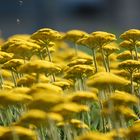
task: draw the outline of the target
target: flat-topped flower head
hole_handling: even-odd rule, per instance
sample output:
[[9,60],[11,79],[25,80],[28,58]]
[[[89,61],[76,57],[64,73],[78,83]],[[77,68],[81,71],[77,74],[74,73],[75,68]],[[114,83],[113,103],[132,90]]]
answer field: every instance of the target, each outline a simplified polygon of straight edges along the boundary
[[88,125],[83,122],[83,121],[75,119],[71,119],[69,122],[70,125],[76,129],[88,129],[89,130],[90,129]]
[[14,39],[15,42],[10,44],[9,46],[5,51],[10,53],[14,53],[16,56],[31,57],[35,52],[36,54],[41,47],[37,44],[32,42],[30,42],[25,40],[25,41],[21,39]]
[[24,64],[24,60],[22,59],[12,59],[8,61],[2,65],[3,70],[4,69],[11,70],[17,70],[18,67]]
[[118,91],[118,90],[114,92],[110,97],[108,101],[108,102],[112,101],[114,105],[131,105],[138,104],[139,100],[136,96],[132,95],[131,94],[124,91]]
[[71,84],[70,82],[66,81],[55,81],[57,82],[53,82],[52,84],[62,88],[63,90],[68,89],[70,88]]
[[[117,59],[124,60],[126,60],[134,58],[136,59],[136,55],[134,51],[130,52],[131,51],[125,51],[121,53],[120,52],[117,56]],[[140,58],[140,54],[138,54],[138,58]]]
[[133,78],[134,82],[135,82],[139,84],[140,84],[140,73],[138,72],[133,74]]
[[113,43],[110,43],[102,47],[106,56],[108,56],[115,52],[119,50],[118,45],[116,43],[112,42]]
[[34,96],[37,94],[45,93],[48,94],[62,94],[63,93],[62,89],[58,86],[48,83],[38,83],[36,84],[35,84],[32,86],[27,94]]
[[76,140],[112,140],[112,138],[111,137],[106,135],[106,134],[94,131],[90,131],[88,132],[83,134],[75,139]]
[[61,71],[61,68],[57,65],[51,62],[44,60],[33,60],[35,61],[31,61],[27,63],[22,65],[19,69],[19,72],[24,73],[43,73],[47,74],[58,73]]
[[65,76],[63,77],[68,78],[72,77],[71,78],[85,77],[92,76],[90,75],[94,74],[95,71],[93,66],[88,65],[84,65],[80,64],[79,65],[75,65],[71,67],[68,68],[65,72]]
[[[36,83],[36,74],[34,73],[32,74],[28,74],[21,77],[22,78],[17,79],[17,86],[22,86],[29,87],[35,83]],[[43,74],[40,74],[39,79],[40,82],[43,83],[47,83],[51,80]]]
[[32,102],[32,97],[28,95],[24,94],[19,94],[21,93],[17,94],[14,94],[10,92],[9,93],[6,89],[6,91],[4,91],[1,93],[0,94],[0,107],[5,108],[6,107],[7,108],[9,106],[15,105],[16,106],[17,105],[29,103],[31,100]]
[[114,129],[106,133],[107,136],[110,136],[110,138],[114,139],[112,140],[117,139],[125,139],[128,132],[128,129],[126,128],[117,128],[117,130]]
[[9,92],[13,94],[22,94],[25,95],[23,94],[28,95],[27,92],[31,89],[27,87],[16,87],[12,89],[9,91]]
[[34,125],[38,127],[44,126],[46,127],[51,120],[54,121],[58,122],[63,121],[63,118],[60,114],[56,113],[47,113],[44,111],[36,109],[32,109],[26,112],[22,115],[17,123],[18,125],[25,126],[29,126],[30,124]]
[[99,31],[95,31],[97,32],[92,32],[91,34],[93,37],[93,41],[95,42],[96,46],[101,47],[116,40],[116,36],[113,34],[107,32]]
[[33,101],[29,103],[28,108],[31,109],[37,109],[45,111],[47,111],[47,112],[56,105],[57,106],[62,103],[64,102],[64,100],[63,96],[61,96],[57,94],[53,93],[51,94],[47,94],[47,92],[42,93],[41,91],[38,93],[34,94],[33,99]]
[[3,133],[4,134],[0,136],[0,139],[3,140],[13,140],[14,138],[14,133],[16,137],[21,140],[37,140],[37,135],[34,131],[27,128],[26,128],[19,126],[12,126],[7,128],[9,128],[9,130],[7,130],[7,131]]
[[97,43],[95,39],[92,35],[89,34],[89,35],[80,39],[75,43],[79,45],[85,46],[91,49],[95,49],[100,46],[97,45]]
[[79,58],[77,59],[72,60],[70,63],[66,64],[71,67],[72,66],[73,66],[81,64],[91,65],[92,64],[92,60]]
[[134,45],[131,41],[125,40],[119,44],[119,47],[122,48],[126,49],[130,51],[134,50]]
[[48,28],[43,28],[41,29],[40,29],[31,35],[31,39],[41,42],[43,43],[41,44],[45,43],[49,43],[48,42],[57,40],[61,39],[61,35],[58,31]]
[[103,114],[106,115],[110,116],[113,112],[114,113],[116,118],[119,119],[120,119],[120,116],[123,116],[127,121],[133,119],[138,119],[138,117],[133,110],[128,107],[128,106],[127,106],[120,105],[116,106],[112,108],[104,108],[102,111]]
[[76,41],[83,37],[87,35],[87,33],[83,31],[79,30],[71,30],[67,32],[66,33],[63,38],[65,40],[72,41],[70,42],[76,43]]
[[128,128],[128,132],[127,137],[131,139],[135,138],[139,138],[140,134],[140,123],[137,123],[132,126]]
[[85,112],[89,111],[89,107],[85,105],[81,105],[76,103],[71,102],[67,102],[65,103],[59,104],[53,107],[51,110],[54,112],[62,114],[62,116],[67,117],[69,117],[81,112]]
[[126,60],[122,62],[120,62],[119,67],[120,68],[125,70],[131,73],[134,72],[138,71],[140,67],[140,62],[136,60]]
[[0,64],[2,64],[12,59],[14,55],[13,53],[9,53],[2,51],[0,51]]
[[14,39],[20,39],[27,40],[31,37],[30,36],[29,34],[16,34],[11,36],[7,39],[9,40]]
[[76,91],[78,92],[74,92],[70,94],[70,99],[72,102],[83,103],[84,102],[85,103],[89,101],[89,102],[98,101],[98,98],[96,94],[88,91]]
[[114,69],[110,71],[112,72],[112,73],[119,76],[124,77],[129,77],[129,72],[128,72],[124,70]]
[[133,41],[134,42],[138,40],[140,40],[140,30],[136,29],[131,29],[127,31],[126,31],[122,34],[120,36],[121,39],[126,40]]
[[123,78],[112,73],[104,72],[99,72],[89,78],[87,82],[88,86],[91,86],[96,87],[100,89],[108,88],[109,85],[111,85],[115,88],[116,87],[121,87],[127,85],[128,85],[129,81]]

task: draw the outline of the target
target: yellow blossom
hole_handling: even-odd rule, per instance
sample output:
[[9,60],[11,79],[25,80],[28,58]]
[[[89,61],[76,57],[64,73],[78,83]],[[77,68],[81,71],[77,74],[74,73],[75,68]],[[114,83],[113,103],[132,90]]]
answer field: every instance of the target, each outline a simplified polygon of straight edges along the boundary
[[126,31],[122,34],[120,36],[121,39],[132,41],[140,40],[140,30],[136,29],[131,29],[127,31]]
[[68,40],[72,42],[76,43],[77,40],[87,35],[87,33],[83,31],[79,30],[71,30],[67,32],[66,33],[63,38],[66,40]]
[[20,139],[21,140],[37,140],[37,136],[35,132],[29,129],[19,126],[13,126],[8,128],[10,129],[4,133],[0,137],[1,140],[13,140],[15,137]]
[[48,74],[57,73],[61,71],[61,68],[55,64],[51,62],[44,60],[34,60],[36,61],[31,61],[23,65],[19,68],[19,72],[24,73],[43,73]]
[[34,96],[35,94],[39,94],[43,93],[50,94],[48,93],[53,94],[59,94],[63,93],[62,89],[58,86],[48,83],[36,83],[38,84],[34,84],[30,89],[28,93],[30,95]]
[[30,110],[22,115],[17,123],[18,124],[24,126],[31,124],[36,126],[39,127],[47,125],[49,122],[50,121],[52,120],[53,121],[59,122],[63,120],[63,118],[60,114],[54,113],[47,113],[43,111],[35,109],[31,110]]
[[126,85],[130,82],[129,81],[123,78],[111,73],[103,72],[98,72],[98,73],[92,76],[88,79],[87,83],[89,86],[93,86],[98,88],[101,89],[106,88],[110,85],[112,85],[114,87],[121,87]]

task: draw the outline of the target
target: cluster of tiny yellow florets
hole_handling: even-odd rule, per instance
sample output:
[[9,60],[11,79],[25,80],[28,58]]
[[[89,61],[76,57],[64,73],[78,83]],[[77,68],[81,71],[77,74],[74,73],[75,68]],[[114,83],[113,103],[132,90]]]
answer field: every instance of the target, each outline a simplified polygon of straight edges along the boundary
[[[140,99],[140,56],[139,52],[140,40],[140,30],[136,29],[132,29],[125,32],[120,35],[121,42],[117,44],[117,39],[114,34],[102,31],[97,31],[90,33],[90,34],[80,30],[71,30],[66,33],[47,28],[43,28],[30,35],[20,34],[12,36],[5,41],[1,40],[0,43],[0,140],[140,140]],[[87,51],[83,51],[82,47],[86,47]]]

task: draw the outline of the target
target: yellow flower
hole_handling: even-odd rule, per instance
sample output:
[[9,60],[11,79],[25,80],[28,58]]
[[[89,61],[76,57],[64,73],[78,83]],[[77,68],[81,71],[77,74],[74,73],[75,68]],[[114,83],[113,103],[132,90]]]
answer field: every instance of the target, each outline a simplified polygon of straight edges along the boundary
[[3,64],[2,68],[4,69],[13,70],[17,70],[17,69],[20,65],[24,64],[24,60],[22,59],[12,59]]
[[69,67],[73,66],[78,65],[81,64],[79,65],[84,64],[89,65],[93,63],[92,60],[83,59],[81,58],[82,59],[78,58],[80,59],[75,59],[71,61],[71,62],[67,64]]
[[48,94],[62,94],[63,93],[62,89],[58,86],[48,83],[36,83],[38,84],[34,84],[30,89],[28,93],[29,95],[34,96],[34,95],[43,93]]
[[37,140],[37,136],[35,132],[29,129],[19,126],[13,126],[8,128],[10,129],[4,133],[0,137],[1,140],[14,140],[14,138],[17,138],[21,140]]
[[126,128],[118,128],[120,129],[109,131],[111,132],[107,132],[106,135],[107,136],[111,137],[113,140],[121,138],[119,139],[125,139],[128,132],[128,129]]
[[106,115],[110,116],[110,115],[114,113],[117,119],[120,119],[120,116],[122,116],[127,120],[134,119],[138,119],[138,117],[133,110],[126,106],[120,105],[121,106],[116,106],[112,108],[104,108],[102,111],[103,114]]
[[119,44],[119,47],[124,48],[130,51],[132,51],[134,49],[134,45],[131,41],[125,40]]
[[28,91],[29,93],[30,88],[24,87],[16,87],[12,89],[9,91],[9,92],[13,94],[26,94],[27,96]]
[[0,63],[2,64],[8,61],[13,58],[14,54],[12,53],[7,53],[3,51],[0,51]]
[[99,47],[104,47],[102,46],[106,45],[111,42],[116,40],[116,39],[115,35],[105,32],[97,31],[98,32],[94,32],[76,41],[78,42],[75,42],[79,45],[86,46],[90,48],[91,49],[95,49]]
[[93,86],[98,88],[101,89],[108,88],[109,85],[111,85],[115,88],[116,87],[122,87],[126,85],[128,85],[129,81],[124,79],[124,78],[118,76],[114,74],[105,72],[98,72],[98,73],[92,76],[88,79],[87,83],[89,86]]
[[3,86],[2,84],[3,89],[12,89],[14,87],[14,83],[10,80],[12,79],[8,80],[4,80],[3,82]]
[[5,90],[5,92],[4,90],[1,94],[0,92],[0,105],[3,109],[3,107],[7,107],[11,105],[16,105],[30,103],[28,102],[32,101],[32,97],[28,95],[24,94],[19,94],[21,93],[17,94],[14,94],[9,92]]
[[122,34],[120,36],[121,39],[132,41],[140,40],[140,30],[136,29],[131,29],[127,31],[126,31]]
[[123,91],[118,91],[118,90],[114,92],[109,99],[109,103],[110,101],[114,101],[112,102],[116,105],[120,105],[122,104],[126,105],[130,105],[139,103],[139,99],[135,96]]
[[68,31],[64,36],[63,39],[66,40],[76,43],[77,40],[87,35],[87,33],[83,31],[79,30],[72,30]]
[[10,71],[5,69],[1,69],[0,72],[3,78],[6,79],[11,79],[11,72]]
[[[134,57],[136,60],[136,55],[134,51],[130,52],[131,51],[125,51],[117,55],[117,59],[123,60],[132,59]],[[140,54],[138,54],[138,58],[140,58]]]
[[65,77],[68,78],[83,77],[87,77],[95,73],[93,72],[95,71],[93,66],[87,65],[81,65],[83,64],[79,65],[81,64],[70,67],[66,70],[66,74]]
[[119,67],[120,68],[125,70],[131,73],[133,72],[137,72],[135,71],[139,70],[140,66],[140,62],[136,60],[126,60],[122,62],[120,62]]
[[108,56],[115,52],[119,50],[118,45],[117,44],[113,42],[114,43],[110,43],[102,47],[104,51],[106,56]]
[[9,40],[14,39],[20,39],[27,40],[31,37],[30,36],[29,34],[16,34],[11,36],[7,39]]
[[85,91],[76,91],[78,92],[71,93],[70,95],[70,99],[73,103],[74,102],[82,103],[88,101],[86,102],[91,101],[98,101],[98,98],[96,94],[91,92]]
[[136,124],[134,124],[134,125],[128,128],[128,132],[127,137],[131,139],[136,138],[138,137],[139,139],[140,133],[140,123]]
[[93,36],[92,42],[93,40],[94,42],[95,43],[97,47],[101,47],[108,44],[109,43],[110,43],[116,40],[116,36],[113,34],[101,31],[97,31],[90,34]]
[[35,53],[37,53],[40,48],[40,46],[38,44],[30,42],[25,40],[19,39],[15,39],[11,41],[14,41],[12,42],[11,43],[7,49],[6,48],[6,52],[13,53],[17,56],[30,57]]
[[41,45],[44,45],[49,42],[52,41],[58,40],[61,39],[61,34],[58,32],[52,29],[48,28],[43,28],[41,29],[40,29],[31,35],[31,39],[35,40],[41,43],[43,44]]
[[135,82],[139,84],[140,82],[140,73],[134,73],[133,78],[134,82]]
[[114,139],[110,138],[110,136],[106,136],[106,134],[101,133],[92,131],[88,131],[90,132],[85,133],[82,135],[76,138],[75,140],[112,140]]
[[124,77],[128,77],[129,75],[130,74],[126,71],[124,70],[120,70],[114,69],[110,71],[112,72],[112,73],[116,75]]
[[19,72],[24,73],[43,73],[48,74],[57,73],[61,71],[61,68],[55,64],[51,62],[44,60],[33,60],[35,61],[31,61],[23,65],[19,68]]
[[17,86],[27,86],[27,87],[32,85],[32,84],[36,82],[36,80],[35,76],[31,75],[26,75],[18,79],[17,80]]
[[5,133],[9,131],[9,128],[8,127],[0,126],[0,138],[1,140],[1,136]]
[[81,105],[76,103],[71,102],[67,102],[65,103],[59,104],[53,107],[51,110],[54,112],[62,114],[64,117],[69,117],[75,115],[75,113],[85,112],[89,111],[89,107],[85,105]]
[[55,113],[47,113],[43,111],[35,109],[31,110],[30,110],[22,115],[17,123],[19,125],[25,126],[30,124],[34,125],[38,127],[44,126],[47,127],[46,125],[50,122],[48,121],[54,121],[58,122],[63,121],[63,117],[59,114]]
[[28,106],[29,109],[37,109],[45,111],[50,111],[51,108],[56,105],[58,106],[58,104],[62,103],[64,101],[63,97],[57,94],[52,93],[52,94],[43,93],[39,92],[38,94],[34,94],[34,97],[32,102],[30,102],[30,104]]
[[[33,85],[33,83],[36,83],[36,75],[34,74],[29,74],[31,75],[26,75],[18,79],[17,80],[17,86],[24,86],[31,87],[29,86]],[[39,79],[40,77],[39,81],[42,83],[48,83],[50,81],[49,78],[42,74],[40,74]]]
[[52,84],[62,88],[64,90],[70,88],[71,85],[70,82],[64,81],[55,81],[57,82],[53,82]]
[[76,128],[83,129],[88,129],[89,130],[90,129],[88,125],[81,121],[76,119],[71,119],[69,123],[70,123],[70,126],[71,124],[74,128],[78,129]]

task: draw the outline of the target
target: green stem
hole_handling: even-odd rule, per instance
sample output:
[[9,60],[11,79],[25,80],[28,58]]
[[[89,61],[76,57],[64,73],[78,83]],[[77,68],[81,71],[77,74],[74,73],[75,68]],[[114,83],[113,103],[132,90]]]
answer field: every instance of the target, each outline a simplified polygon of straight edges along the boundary
[[46,140],[45,135],[44,129],[41,125],[39,132],[40,130],[40,136],[41,134],[40,138],[41,136],[41,140]]
[[75,51],[75,55],[78,56],[78,48],[77,44],[74,44]]
[[41,52],[39,50],[39,56],[42,61],[44,59]]
[[12,77],[15,87],[17,86],[16,78],[14,73],[12,69],[11,71]]
[[110,71],[110,67],[109,56],[107,54],[106,58],[108,69],[109,73]]
[[134,48],[136,56],[136,60],[138,60],[138,54],[137,47],[138,46],[134,45]]
[[[48,55],[49,61],[52,62],[52,59],[51,54],[47,45],[46,48]],[[53,80],[51,81],[55,82],[55,74],[52,74],[52,78]]]
[[96,58],[96,54],[95,49],[92,49],[93,62],[93,63],[95,67],[95,72],[98,72],[98,70]]
[[134,59],[134,58],[132,50],[130,50],[131,55],[132,59],[133,61]]
[[[99,98],[100,110],[103,110],[103,104],[102,103],[105,99],[104,91],[100,91],[99,94]],[[105,123],[105,119],[103,114],[101,117],[102,127],[102,131],[105,132],[106,132]]]
[[104,52],[102,48],[101,47],[101,52],[103,60],[103,62],[106,72],[108,72],[108,69],[107,64],[105,58]]
[[50,62],[52,62],[52,59],[51,54],[47,45],[45,47],[47,51],[48,57]]
[[3,77],[0,71],[0,86],[2,90],[3,88]]
[[134,91],[133,78],[133,72],[130,73],[131,86],[131,94],[134,95]]

